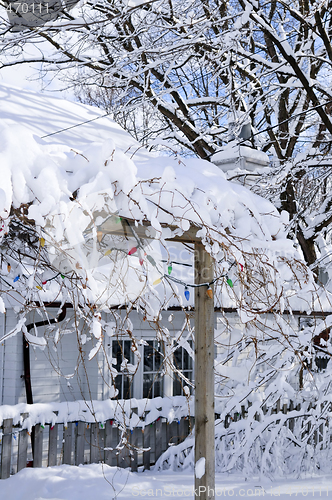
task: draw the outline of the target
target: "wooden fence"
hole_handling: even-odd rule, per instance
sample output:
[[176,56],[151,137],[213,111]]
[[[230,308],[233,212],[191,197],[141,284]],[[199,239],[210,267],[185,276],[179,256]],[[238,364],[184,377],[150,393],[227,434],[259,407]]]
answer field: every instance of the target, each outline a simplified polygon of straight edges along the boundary
[[[65,464],[76,465],[103,462],[108,465],[129,468],[133,471],[149,469],[170,446],[180,444],[192,431],[194,424],[194,417],[184,416],[169,423],[166,418],[160,417],[151,423],[145,424],[145,416],[141,421],[142,427],[138,426],[130,430],[116,420],[108,420],[103,423],[89,423],[82,421],[41,425],[37,424],[32,429],[31,435],[25,428],[24,421],[30,416],[25,412],[20,426],[13,426],[13,419],[5,419],[0,430],[2,437],[0,444],[0,478],[4,479],[26,467],[44,467]],[[326,416],[326,409],[332,410],[332,404],[328,403],[323,416],[318,416],[313,424],[310,412],[316,406],[312,403],[301,405],[290,403],[281,405],[279,400],[271,407],[263,406],[260,413],[256,413],[253,418],[259,422],[263,415],[284,415],[284,423],[293,433],[295,423],[301,424],[299,430],[299,436],[302,440],[307,437],[310,445],[329,446],[332,440],[332,429]],[[225,438],[232,423],[248,417],[249,407],[242,406],[240,411],[225,416],[215,413],[216,425],[221,423],[226,432],[222,433]],[[136,408],[131,408],[131,412],[137,413]],[[277,417],[275,423],[281,422]]]
[[[165,418],[159,418],[150,424],[132,429],[125,429],[116,421],[108,420],[104,423],[88,423],[81,421],[69,422],[65,425],[58,423],[53,426],[49,424],[42,425],[38,424],[33,427],[31,434],[21,426],[13,426],[13,419],[5,419],[2,426],[1,453],[1,479],[5,479],[26,467],[34,467],[53,466],[63,464],[76,465],[103,462],[110,466],[129,467],[133,471],[150,469],[164,451],[170,446],[178,444],[186,438],[191,430],[192,423],[190,418],[184,417],[169,424]],[[29,416],[24,414],[23,419]]]

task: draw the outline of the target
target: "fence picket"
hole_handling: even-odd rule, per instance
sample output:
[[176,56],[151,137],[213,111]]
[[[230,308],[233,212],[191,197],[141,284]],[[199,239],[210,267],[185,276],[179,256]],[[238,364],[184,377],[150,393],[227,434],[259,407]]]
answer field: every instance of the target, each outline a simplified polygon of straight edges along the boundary
[[38,468],[42,467],[42,462],[43,440],[43,428],[40,423],[35,426],[34,443],[34,447],[33,466],[34,468]]
[[141,432],[141,428],[134,428],[131,433],[131,440],[130,438],[131,444],[131,468],[132,472],[137,472],[138,466],[138,455],[139,439]]
[[158,460],[162,453],[162,419],[159,417],[155,423],[155,461],[157,461]]
[[3,424],[2,450],[1,453],[1,479],[6,479],[10,476],[11,464],[12,439],[12,431],[13,419],[4,419]]
[[68,422],[66,426],[64,426],[63,437],[64,442],[63,445],[63,464],[66,464],[71,465],[72,461],[72,423]]
[[56,466],[57,464],[57,447],[58,427],[58,423],[53,426],[50,425],[49,432],[49,439],[48,460],[48,465],[51,466]]
[[98,434],[99,438],[98,440],[99,444],[99,454],[98,461],[105,462],[105,449],[104,451],[105,445],[106,436],[105,431],[105,423],[101,423],[99,426],[99,430]]
[[119,467],[124,468],[130,467],[130,459],[128,442],[130,438],[128,433],[131,433],[128,429],[123,432],[121,428],[121,442],[119,443],[120,449],[117,458],[118,458],[118,462],[117,463]]
[[[17,470],[18,472],[27,466],[27,462],[28,440],[28,433],[27,429],[22,429],[19,433],[18,448],[18,453]],[[23,422],[27,417],[28,419],[29,414],[27,413],[23,413],[25,414],[22,414]]]
[[113,421],[108,420],[106,423],[106,428],[105,449],[106,447],[105,454],[105,463],[110,466],[114,466],[117,465],[117,456],[116,451],[117,453],[116,447],[118,443],[118,431],[117,427],[113,423]]
[[[292,433],[294,431],[294,427],[295,423],[294,418],[290,418],[292,419],[289,419],[289,428]],[[294,404],[292,400],[290,401],[289,410],[290,412],[293,411],[294,407]]]
[[144,470],[149,470],[151,461],[150,442],[151,432],[153,428],[154,424],[148,424],[142,429],[143,433],[143,447],[145,450],[143,453],[143,460]]
[[99,455],[100,457],[99,450],[99,442],[98,444],[99,438],[99,425],[96,423],[92,423],[90,427],[90,463],[97,463],[99,460]]
[[188,435],[188,428],[186,431],[186,422],[187,422],[184,417],[182,417],[179,422],[178,425],[178,442],[182,442],[185,438],[186,435]]
[[85,423],[80,421],[76,423],[75,436],[75,465],[85,464],[84,463],[84,455],[85,433]]

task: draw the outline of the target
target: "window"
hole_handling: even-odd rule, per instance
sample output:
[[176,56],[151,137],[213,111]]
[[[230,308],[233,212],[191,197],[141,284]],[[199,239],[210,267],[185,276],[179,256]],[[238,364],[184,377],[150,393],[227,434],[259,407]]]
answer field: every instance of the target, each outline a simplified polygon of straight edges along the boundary
[[[177,370],[181,371],[184,376],[190,381],[193,382],[193,360],[184,347],[180,347],[175,350],[174,355],[174,364]],[[173,382],[173,395],[184,395],[183,386],[188,384],[175,372]],[[190,339],[188,342],[191,348],[193,344]]]
[[147,341],[147,345],[144,345],[144,356],[143,385],[143,398],[154,398],[159,396],[163,396],[163,379],[162,375],[163,363],[164,356],[163,355],[163,350],[161,344],[155,340],[151,340]]
[[133,377],[130,373],[126,367],[127,363],[132,364],[134,355],[131,350],[131,340],[112,340],[112,363],[113,367],[117,370],[118,374],[114,380],[114,387],[118,390],[117,399],[128,399],[132,397],[132,381]]

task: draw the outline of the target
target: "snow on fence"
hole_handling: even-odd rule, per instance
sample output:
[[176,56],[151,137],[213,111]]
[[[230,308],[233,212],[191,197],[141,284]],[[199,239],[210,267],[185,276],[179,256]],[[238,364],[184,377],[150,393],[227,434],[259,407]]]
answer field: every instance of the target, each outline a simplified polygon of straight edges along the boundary
[[152,400],[101,401],[66,403],[43,405],[21,405],[0,407],[0,423],[1,479],[5,479],[27,466],[38,467],[66,464],[74,465],[103,462],[110,466],[130,467],[133,472],[139,469],[149,469],[169,446],[176,445],[187,437],[193,426],[187,399],[183,397],[169,398],[156,398]]
[[[275,477],[298,474],[304,471],[314,472],[325,467],[330,462],[332,449],[332,396],[323,402],[312,402],[304,401],[297,403],[290,401],[283,403],[279,400],[270,405],[264,404],[259,400],[240,407],[233,414],[215,414],[215,422],[216,470],[220,472],[228,472],[241,471],[247,478],[258,473]],[[194,435],[189,435],[187,439],[175,446],[168,448],[158,460],[155,465],[155,470],[180,469],[194,466]]]
[[[0,406],[0,435],[1,479],[5,479],[27,466],[39,467],[66,464],[74,465],[103,462],[108,465],[129,468],[133,471],[149,469],[154,463],[158,469],[185,467],[193,464],[194,437],[192,433],[194,421],[191,410],[191,403],[184,397],[151,399],[147,400],[104,401],[65,403],[41,405]],[[319,408],[312,403],[295,404],[291,401],[282,405],[279,400],[272,406],[255,404],[241,407],[239,411],[229,415],[215,414],[216,426],[216,463],[219,470],[230,470],[239,458],[246,453],[250,454],[255,441],[259,441],[259,463],[264,463],[264,454],[270,455],[271,437],[280,442],[280,446],[292,442],[297,449],[309,446],[311,458],[320,450],[329,448],[332,440],[332,429],[328,417],[332,408],[331,402],[324,408]]]
[[[31,434],[25,429],[13,427],[11,418],[4,420],[2,429],[3,433],[1,447],[1,479],[5,479],[27,466],[40,467],[64,464],[75,465],[103,462],[110,466],[130,467],[132,471],[137,471],[140,466],[150,470],[150,465],[154,463],[168,446],[176,444],[185,439],[189,433],[189,418],[183,417],[179,421],[170,423],[161,418],[143,428],[137,428],[124,432],[121,425],[115,421],[109,420],[104,424],[100,423],[89,424],[81,421],[71,422],[65,424],[45,425],[37,424]],[[34,453],[32,451],[30,435],[34,444]]]

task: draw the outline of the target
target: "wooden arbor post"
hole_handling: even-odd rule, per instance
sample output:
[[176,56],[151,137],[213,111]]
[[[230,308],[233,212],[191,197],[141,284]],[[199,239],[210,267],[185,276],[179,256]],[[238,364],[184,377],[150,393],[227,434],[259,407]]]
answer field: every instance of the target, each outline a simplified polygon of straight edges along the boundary
[[[214,299],[209,298],[206,293],[207,287],[195,287],[195,465],[201,459],[205,458],[205,473],[199,478],[200,467],[198,467],[195,476],[195,493],[203,500],[214,498],[215,488],[215,437],[214,390]],[[214,270],[213,259],[200,242],[195,242],[195,284],[212,282],[214,278]]]
[[[206,293],[207,286],[195,287],[195,464],[203,457],[205,460],[205,470],[200,478],[195,476],[195,488],[201,500],[214,499],[215,487],[215,447],[214,430],[215,426],[214,401],[214,299],[209,298]],[[212,257],[206,250],[197,234],[199,227],[193,225],[181,235],[175,235],[165,240],[176,242],[195,244],[195,284],[210,283],[214,280],[214,263]],[[147,235],[146,229],[152,225],[147,221],[143,221],[142,225],[136,226],[134,219],[122,218],[127,222],[122,226],[112,221],[103,223],[102,232],[106,234],[127,234],[130,225],[134,226],[135,237],[143,240],[154,238]],[[178,227],[161,222],[161,227],[167,227],[173,231]]]

